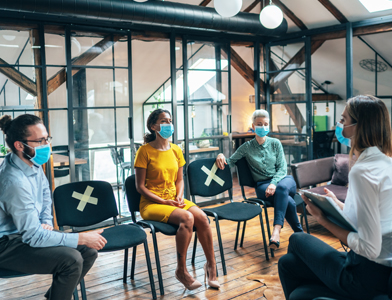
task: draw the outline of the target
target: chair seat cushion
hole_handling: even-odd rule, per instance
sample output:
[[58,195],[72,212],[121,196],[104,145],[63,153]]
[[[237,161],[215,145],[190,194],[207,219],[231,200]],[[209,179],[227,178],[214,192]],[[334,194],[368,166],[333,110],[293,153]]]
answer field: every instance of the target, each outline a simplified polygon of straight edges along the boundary
[[23,273],[16,271],[9,270],[5,269],[0,269],[0,278],[9,278],[16,277],[29,276],[30,274]]
[[219,219],[224,219],[238,222],[241,221],[249,220],[255,217],[261,213],[261,209],[260,206],[252,204],[239,202],[233,202],[235,203],[230,203],[217,207],[205,209],[204,210],[208,215],[212,215],[208,212],[214,212],[218,215]]
[[160,232],[166,235],[176,235],[178,228],[178,226],[176,225],[165,223],[160,222],[156,221],[143,220],[139,222],[137,222],[145,227],[147,226],[144,224],[150,224],[154,226],[156,234],[158,232]]
[[247,198],[247,200],[253,201],[259,203],[261,205],[266,205],[266,207],[274,207],[273,203],[272,203],[268,201],[256,198]]
[[99,251],[101,252],[107,252],[125,249],[138,245],[142,243],[146,240],[147,236],[145,232],[142,228],[138,226],[133,224],[123,225],[115,226],[107,228],[103,231],[102,236],[108,241],[104,248]]
[[318,194],[325,195],[324,188],[326,188],[333,192],[340,201],[344,203],[346,198],[348,189],[346,186],[342,186],[338,185],[330,184],[331,185],[321,186],[309,189],[309,191],[313,192]]

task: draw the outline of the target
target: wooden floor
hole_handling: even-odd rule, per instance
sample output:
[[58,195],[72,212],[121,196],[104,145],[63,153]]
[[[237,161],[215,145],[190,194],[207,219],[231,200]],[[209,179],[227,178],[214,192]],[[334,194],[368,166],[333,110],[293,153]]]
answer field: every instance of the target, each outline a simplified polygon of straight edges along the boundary
[[[221,285],[221,290],[210,289],[204,285],[197,290],[184,292],[183,286],[175,279],[174,274],[176,263],[176,256],[174,238],[158,234],[158,240],[165,292],[165,296],[160,296],[151,235],[148,233],[149,247],[158,299],[179,299],[183,298],[194,299],[265,299],[261,283],[246,279],[249,275],[268,274],[277,275],[277,263],[279,258],[287,252],[288,239],[292,232],[287,223],[282,230],[280,249],[275,252],[275,257],[266,262],[260,229],[259,218],[247,222],[246,234],[243,248],[233,249],[236,230],[236,224],[228,221],[220,221],[221,230],[228,274],[224,277],[221,267],[215,224],[211,221],[216,256],[218,264],[219,278]],[[105,299],[152,299],[148,277],[143,247],[139,246],[137,252],[137,260],[135,281],[128,280],[127,284],[123,284],[122,277],[123,252],[101,253],[95,264],[85,278],[88,300]],[[0,279],[0,299],[45,299],[43,296],[51,282],[51,276],[43,275],[35,275],[26,277],[9,279]],[[339,241],[323,228],[315,222],[313,218],[309,217],[311,233],[337,249],[341,248]],[[193,267],[190,262],[192,246],[188,252],[188,271],[200,281],[204,280],[203,267],[205,260],[200,244],[197,251],[196,263]],[[241,197],[240,190],[237,183],[235,183],[234,194],[235,200],[240,201]],[[269,210],[270,225],[272,224],[273,210]],[[249,195],[252,195],[252,191],[248,190]]]

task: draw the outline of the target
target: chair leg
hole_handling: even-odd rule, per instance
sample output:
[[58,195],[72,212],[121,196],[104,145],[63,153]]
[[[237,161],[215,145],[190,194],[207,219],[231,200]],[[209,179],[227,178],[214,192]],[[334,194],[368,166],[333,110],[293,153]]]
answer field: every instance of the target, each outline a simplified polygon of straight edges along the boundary
[[[269,259],[268,250],[265,234],[263,220],[262,213],[262,211],[259,215],[261,227],[262,234],[264,247],[266,258],[267,262]],[[272,252],[271,255],[272,257]]]
[[164,290],[162,277],[160,261],[158,248],[155,229],[151,224],[151,226],[150,228],[153,240],[154,251],[155,255],[156,265],[157,269],[159,286],[161,296],[162,295],[164,295]]
[[86,290],[85,287],[85,283],[84,278],[83,278],[80,283],[80,288],[81,292],[82,300],[87,300]]
[[[266,221],[266,223],[268,235],[268,242],[271,238],[271,233],[270,229],[269,220],[267,207],[265,204],[264,209],[264,210]],[[271,252],[271,256],[274,257],[274,250],[271,249],[270,252]]]
[[78,291],[76,287],[73,293],[73,296],[74,300],[79,300],[78,293]]
[[132,254],[131,271],[130,279],[133,280],[134,280],[135,271],[136,259],[137,250],[137,246],[134,246],[133,249]]
[[302,218],[302,216],[305,220],[306,228],[308,234],[310,234],[310,232],[308,222],[306,211],[306,208],[305,203],[302,203],[303,207],[304,214],[300,217]]
[[244,221],[243,229],[242,234],[241,240],[240,247],[243,247],[243,243],[245,234],[246,224],[247,221]]
[[124,250],[124,263],[123,278],[123,282],[126,283],[127,281],[127,277],[128,261],[128,251],[129,249],[128,248]]
[[193,266],[195,264],[195,260],[197,245],[197,232],[195,232],[194,241],[192,256],[192,259],[191,262]]
[[238,243],[238,239],[240,228],[240,226],[241,222],[238,222],[237,225],[236,237],[235,239],[234,250],[238,249],[237,248]]
[[152,271],[152,269],[149,252],[147,240],[145,240],[144,243],[145,254],[148,271],[150,283],[153,299],[157,299],[157,297],[155,287],[154,279]]
[[224,275],[227,275],[227,273],[225,261],[223,248],[221,236],[219,222],[218,216],[214,213],[214,217],[216,225],[217,234],[218,238],[220,252],[221,258],[222,267]]

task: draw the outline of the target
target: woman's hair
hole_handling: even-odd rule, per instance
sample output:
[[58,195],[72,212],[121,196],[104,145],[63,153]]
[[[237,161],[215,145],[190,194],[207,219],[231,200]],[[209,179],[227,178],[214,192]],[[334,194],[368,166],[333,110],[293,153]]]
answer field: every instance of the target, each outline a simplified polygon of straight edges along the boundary
[[355,134],[352,138],[352,148],[350,152],[351,157],[354,149],[361,153],[367,148],[375,146],[379,147],[384,154],[390,157],[392,156],[391,126],[388,109],[387,108],[383,101],[373,96],[367,95],[359,95],[348,100],[346,106],[346,110],[352,120],[352,124],[356,123]]
[[156,138],[156,132],[150,128],[158,121],[158,119],[160,114],[162,113],[166,113],[170,115],[171,117],[171,113],[167,110],[161,109],[156,109],[150,114],[147,120],[147,127],[150,132],[151,133],[146,133],[144,137],[144,144],[146,144],[155,140]]
[[25,141],[30,134],[28,127],[33,125],[42,124],[42,120],[38,117],[34,115],[28,114],[23,114],[12,120],[10,115],[3,115],[0,119],[0,128],[6,136],[6,142],[8,146],[12,152],[16,153],[16,150],[14,144],[17,141]]
[[266,110],[260,109],[259,110],[255,110],[253,114],[252,115],[252,123],[254,123],[256,118],[262,117],[264,118],[268,118],[269,120],[269,114]]

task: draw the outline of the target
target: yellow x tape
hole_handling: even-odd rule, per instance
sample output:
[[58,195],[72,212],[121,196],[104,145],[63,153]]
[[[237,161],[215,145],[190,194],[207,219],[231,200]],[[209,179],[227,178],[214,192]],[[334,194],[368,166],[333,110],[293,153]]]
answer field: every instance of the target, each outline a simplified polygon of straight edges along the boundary
[[80,193],[74,191],[72,195],[73,198],[80,200],[79,204],[77,208],[79,211],[83,211],[84,210],[87,203],[91,203],[92,204],[97,205],[98,201],[98,198],[92,197],[90,197],[94,189],[93,187],[89,186],[87,186],[85,191],[84,194],[80,194]]
[[210,186],[212,180],[215,180],[219,185],[223,186],[225,182],[219,177],[216,175],[217,167],[215,162],[211,170],[204,166],[200,169],[205,172],[208,176],[205,182],[206,187],[207,186]]

